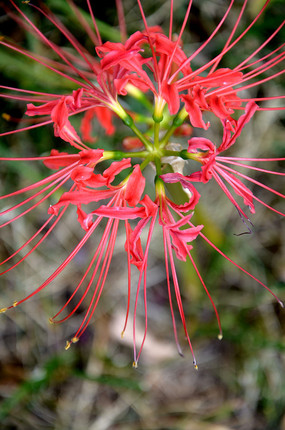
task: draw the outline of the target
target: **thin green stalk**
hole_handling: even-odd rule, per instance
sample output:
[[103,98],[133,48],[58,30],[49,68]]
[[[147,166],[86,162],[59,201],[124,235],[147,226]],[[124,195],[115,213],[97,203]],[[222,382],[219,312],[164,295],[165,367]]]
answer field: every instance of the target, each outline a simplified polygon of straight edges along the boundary
[[153,150],[153,146],[152,144],[144,135],[133,123],[129,125],[129,126],[136,135],[141,141],[148,150],[151,151]]
[[184,122],[188,115],[187,110],[186,112],[185,108],[182,108],[180,112],[176,115],[171,126],[163,137],[160,142],[160,147],[164,147],[168,142],[170,138],[173,134],[175,131],[177,127],[181,126]]
[[160,123],[156,122],[154,122],[154,147],[157,149],[159,149],[160,144],[159,137]]
[[104,151],[104,156],[103,154],[104,160],[114,159],[115,160],[120,160],[124,158],[141,158],[145,159],[149,156],[149,152],[147,151],[123,152],[125,151]]

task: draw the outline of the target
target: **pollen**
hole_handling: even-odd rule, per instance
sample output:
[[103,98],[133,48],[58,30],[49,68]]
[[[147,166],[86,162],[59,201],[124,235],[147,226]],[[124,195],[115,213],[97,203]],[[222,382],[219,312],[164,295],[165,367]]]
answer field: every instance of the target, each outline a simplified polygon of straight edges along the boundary
[[195,371],[196,370],[198,370],[198,367],[196,359],[194,357],[193,363]]
[[66,341],[65,350],[68,350],[70,347],[72,342],[68,341]]
[[54,318],[49,318],[49,322],[51,325],[55,325],[55,323],[53,319]]
[[0,313],[5,313],[6,312],[8,308],[7,307],[3,307],[5,308],[0,309]]
[[72,343],[75,343],[79,341],[79,338],[77,337],[73,337],[71,340]]
[[16,307],[18,305],[18,301],[14,301],[13,303],[13,307]]
[[121,339],[125,338],[124,337],[125,332],[124,329],[121,333]]
[[134,361],[132,365],[134,369],[135,368],[138,368],[138,364],[137,361]]

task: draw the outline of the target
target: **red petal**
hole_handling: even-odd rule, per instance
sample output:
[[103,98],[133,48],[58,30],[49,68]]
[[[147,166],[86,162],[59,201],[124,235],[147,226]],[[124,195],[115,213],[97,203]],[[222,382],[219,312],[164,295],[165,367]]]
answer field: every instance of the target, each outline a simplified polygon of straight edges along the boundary
[[198,128],[208,129],[210,125],[210,123],[205,124],[202,117],[202,112],[198,104],[193,98],[188,95],[182,95],[181,98],[182,100],[185,104],[185,108],[189,115],[191,125],[194,127],[200,127]]
[[128,180],[125,193],[125,198],[127,202],[130,206],[136,206],[139,202],[140,200],[145,187],[145,179],[141,172],[140,167],[139,165],[135,165],[133,171]]
[[[51,169],[55,169],[56,170],[62,167],[65,167],[70,165],[74,163],[75,160],[74,157],[72,159],[68,157],[64,158],[65,154],[67,157],[69,154],[65,152],[60,152],[56,149],[52,149],[49,158],[43,161],[43,164],[47,167]],[[78,154],[78,156],[78,161],[80,158]]]

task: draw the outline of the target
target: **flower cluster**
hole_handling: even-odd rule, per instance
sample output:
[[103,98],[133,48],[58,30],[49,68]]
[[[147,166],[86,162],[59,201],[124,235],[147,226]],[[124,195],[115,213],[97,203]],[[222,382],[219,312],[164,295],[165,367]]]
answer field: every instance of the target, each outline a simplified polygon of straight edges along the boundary
[[[66,348],[79,340],[95,312],[110,268],[120,221],[125,229],[125,247],[128,270],[128,305],[123,334],[127,325],[131,294],[131,267],[135,265],[139,273],[134,302],[134,367],[138,362],[147,333],[147,279],[148,259],[152,236],[156,223],[162,230],[168,295],[176,343],[180,354],[173,300],[174,296],[196,368],[197,364],[188,333],[175,265],[175,258],[183,261],[190,260],[214,308],[222,338],[220,319],[215,305],[191,254],[192,243],[199,236],[230,262],[268,290],[283,305],[268,287],[233,261],[203,234],[203,225],[194,225],[191,220],[200,199],[195,183],[208,184],[213,179],[226,195],[250,231],[250,222],[243,204],[254,214],[256,200],[280,215],[284,214],[260,200],[242,180],[253,183],[284,198],[282,194],[240,172],[236,166],[270,174],[285,174],[251,166],[252,162],[265,162],[273,159],[253,159],[228,156],[227,152],[236,142],[257,110],[275,109],[258,106],[258,102],[285,97],[243,98],[249,88],[268,81],[284,73],[279,66],[285,58],[284,44],[269,53],[265,49],[284,23],[258,48],[233,69],[220,67],[221,60],[248,32],[264,12],[269,2],[267,1],[250,25],[237,36],[237,30],[247,2],[243,4],[236,23],[221,52],[201,67],[192,70],[193,59],[208,45],[224,23],[235,1],[231,1],[220,22],[209,38],[188,57],[182,49],[182,36],[192,5],[190,0],[180,34],[173,34],[173,0],[171,6],[169,31],[167,36],[160,27],[149,27],[140,0],[136,0],[145,26],[127,38],[121,2],[117,1],[122,38],[121,42],[102,41],[89,0],[87,1],[92,23],[91,27],[72,0],[68,0],[95,46],[96,56],[90,54],[49,10],[31,5],[54,25],[69,42],[73,50],[66,50],[49,40],[14,1],[9,0],[15,11],[8,11],[15,19],[57,55],[57,60],[34,54],[4,39],[0,40],[1,45],[34,60],[73,84],[74,90],[67,94],[52,94],[13,88],[1,85],[1,96],[27,102],[26,115],[36,119],[32,125],[1,134],[6,135],[48,124],[53,124],[54,135],[70,145],[69,152],[63,152],[53,149],[49,155],[35,158],[11,159],[15,161],[27,160],[42,161],[52,172],[48,177],[15,192],[2,196],[2,200],[22,196],[20,202],[2,211],[2,228],[17,220],[39,206],[61,190],[61,195],[57,202],[49,207],[47,220],[24,244],[0,265],[7,264],[18,255],[23,257],[0,273],[5,274],[16,267],[41,245],[68,210],[75,210],[83,233],[82,239],[48,279],[28,296],[1,310],[3,312],[22,303],[43,289],[65,269],[92,236],[97,234],[99,225],[104,225],[104,232],[85,272],[67,302],[50,321],[56,323],[64,321],[74,314],[89,292],[91,298],[80,326],[72,339],[67,342]],[[117,117],[129,130],[129,136],[124,139],[121,150],[104,150],[96,147],[96,137],[92,135],[92,123],[97,120],[109,136],[116,132]],[[138,349],[136,339],[136,312],[142,288],[145,310],[145,333]],[[204,136],[214,119],[218,119],[221,131],[220,142],[213,142],[200,134],[201,129]],[[169,183],[179,183],[187,199],[186,203],[180,205],[168,193]],[[153,199],[146,191],[145,167],[152,165],[155,170]],[[62,316],[79,291],[84,291],[72,311]],[[76,130],[70,118],[82,113],[80,129]],[[185,136],[185,148],[175,144],[175,135]],[[128,102],[135,97],[138,108],[134,111]],[[192,174],[184,174],[185,163]],[[18,213],[6,220],[12,210]]]

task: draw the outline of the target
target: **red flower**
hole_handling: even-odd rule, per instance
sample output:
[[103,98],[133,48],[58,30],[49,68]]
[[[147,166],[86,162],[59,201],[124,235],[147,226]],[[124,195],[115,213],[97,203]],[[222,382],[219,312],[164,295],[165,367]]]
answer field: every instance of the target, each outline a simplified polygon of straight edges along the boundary
[[[40,246],[60,222],[67,210],[76,211],[78,221],[83,231],[81,240],[46,281],[26,297],[0,311],[3,312],[22,303],[43,289],[67,267],[94,234],[98,234],[97,226],[104,224],[104,231],[81,279],[68,300],[51,320],[55,324],[70,318],[90,293],[91,298],[80,326],[66,348],[79,339],[84,332],[97,307],[109,272],[120,222],[124,223],[128,273],[128,294],[126,318],[122,334],[126,330],[131,300],[131,265],[135,266],[140,273],[135,293],[133,337],[134,343],[134,367],[138,363],[147,333],[147,272],[152,236],[157,221],[162,230],[167,288],[175,338],[178,350],[182,354],[178,339],[173,300],[174,296],[196,369],[197,365],[188,331],[175,264],[175,258],[182,261],[189,259],[212,304],[219,325],[219,338],[222,337],[220,318],[216,307],[191,254],[192,244],[199,236],[225,258],[269,291],[283,305],[273,292],[254,276],[234,262],[203,234],[201,225],[192,224],[192,215],[203,196],[192,183],[199,182],[205,187],[213,178],[234,205],[245,223],[250,222],[237,200],[241,197],[252,214],[255,210],[254,201],[260,202],[279,214],[284,214],[261,201],[242,180],[246,180],[284,198],[283,194],[240,172],[243,167],[260,172],[283,176],[285,174],[248,165],[243,162],[268,161],[272,158],[260,159],[224,156],[224,152],[236,145],[244,127],[258,110],[285,109],[259,106],[255,103],[285,98],[281,96],[243,98],[246,90],[273,79],[285,72],[276,68],[285,58],[283,44],[268,54],[269,44],[283,26],[284,21],[265,42],[233,68],[219,67],[221,61],[244,37],[266,9],[267,1],[250,25],[237,37],[236,33],[246,4],[242,7],[233,29],[219,54],[199,67],[193,63],[195,59],[213,39],[230,13],[234,0],[229,5],[216,29],[196,51],[187,56],[182,47],[182,36],[191,10],[192,0],[188,2],[187,9],[179,35],[173,35],[173,6],[172,1],[168,36],[158,27],[149,27],[140,0],[137,1],[145,28],[127,37],[122,10],[122,1],[117,1],[122,40],[102,42],[89,0],[87,2],[94,30],[89,26],[77,7],[71,3],[94,46],[91,54],[79,43],[71,32],[47,9],[31,5],[55,26],[70,45],[68,50],[57,45],[46,37],[14,1],[9,1],[18,14],[16,20],[53,52],[52,59],[30,53],[24,49],[1,38],[0,44],[37,62],[75,87],[65,94],[39,92],[2,86],[1,97],[27,102],[26,114],[34,124],[1,134],[2,136],[53,123],[54,135],[68,143],[68,150],[79,151],[73,154],[52,150],[50,155],[36,158],[1,158],[1,160],[26,161],[42,160],[46,167],[55,171],[40,181],[10,194],[2,196],[1,201],[18,196],[23,200],[0,213],[5,218],[0,228],[16,221],[53,197],[59,199],[49,207],[47,220],[20,248],[0,264],[7,263],[25,251],[25,255],[1,273],[2,275],[15,268]],[[92,121],[98,121],[107,136],[117,132],[113,122],[115,114],[123,121],[113,150],[91,149],[85,144],[97,142],[92,130]],[[145,314],[145,330],[138,352],[136,344],[136,317],[139,298],[142,288]],[[168,183],[181,183],[186,201],[183,205],[169,198],[167,192]],[[207,129],[218,122],[222,130],[221,144],[217,145],[208,138]],[[188,142],[188,148],[172,141],[172,136],[189,136],[193,132],[193,137]],[[145,169],[149,164],[155,171],[154,190],[145,182],[151,175],[145,174]],[[79,130],[71,123],[74,114],[82,114]],[[68,314],[67,308],[81,290],[81,296]],[[185,162],[190,165],[189,176],[183,173]],[[19,213],[6,220],[14,210]],[[147,240],[141,240],[144,232]],[[197,170],[197,161],[202,167]]]
[[[230,125],[226,120],[224,123],[224,137],[220,146],[216,147],[209,139],[203,138],[191,138],[188,142],[188,153],[197,155],[197,161],[201,161],[202,169],[188,176],[184,176],[178,173],[171,173],[162,175],[163,180],[168,183],[175,182],[179,182],[184,186],[192,187],[191,182],[196,181],[206,183],[213,177],[242,216],[248,221],[248,218],[225,184],[223,179],[232,187],[235,193],[243,198],[245,205],[249,207],[251,213],[255,213],[253,199],[257,200],[274,211],[284,216],[284,214],[269,206],[256,197],[248,187],[241,182],[236,176],[240,176],[263,187],[284,198],[284,195],[251,179],[251,178],[221,164],[225,159],[229,164],[231,159],[235,163],[239,158],[226,157],[226,158],[218,156],[232,146],[240,135],[244,127],[250,120],[257,109],[257,105],[253,101],[247,104],[244,115],[242,115],[238,121]],[[267,173],[276,173],[269,171]],[[250,161],[249,157],[247,160]]]

